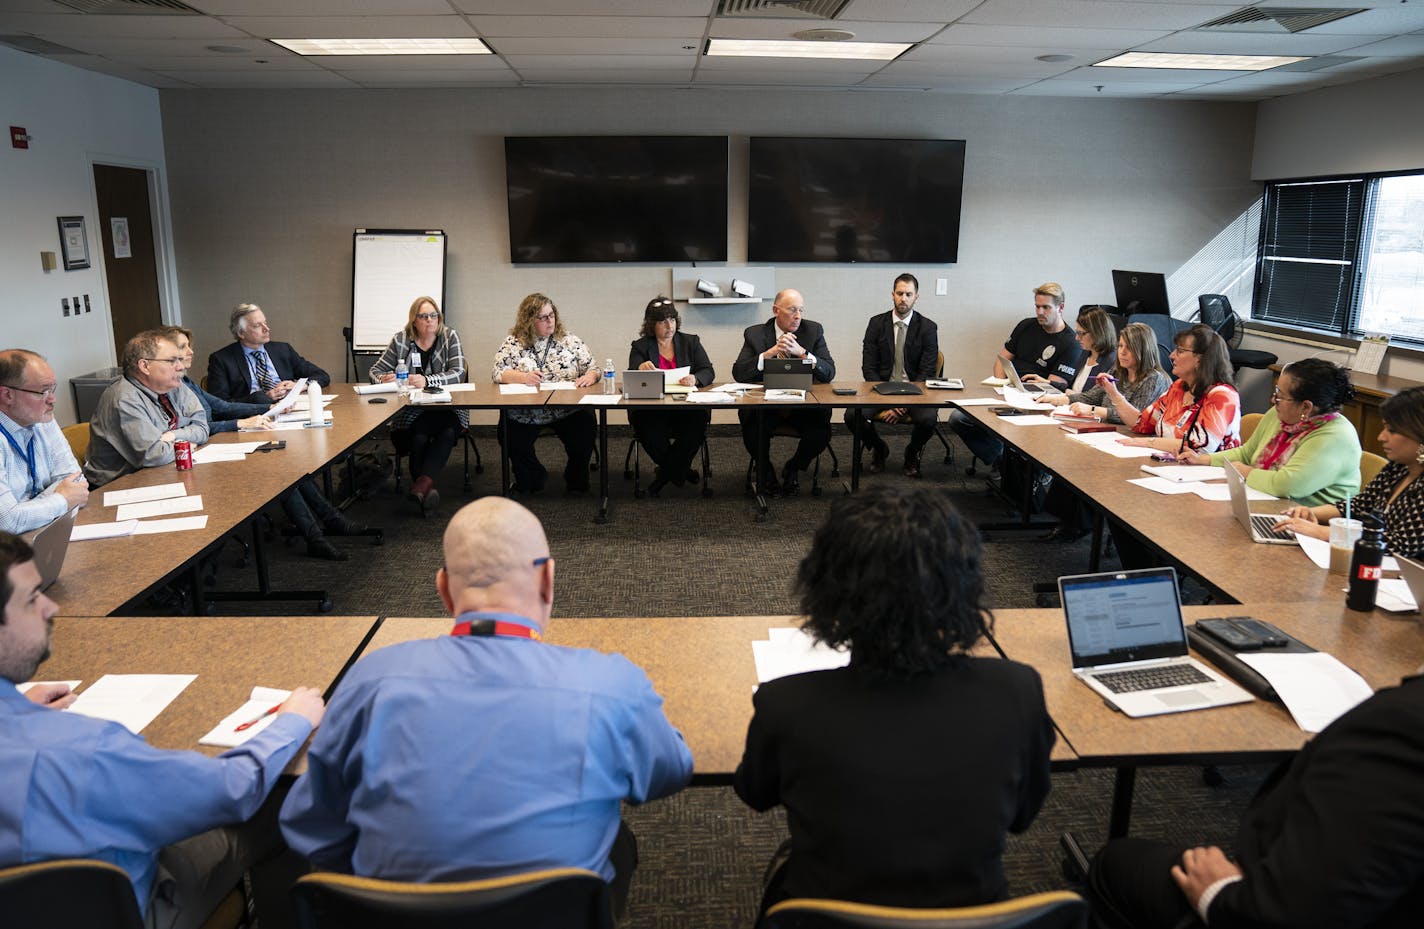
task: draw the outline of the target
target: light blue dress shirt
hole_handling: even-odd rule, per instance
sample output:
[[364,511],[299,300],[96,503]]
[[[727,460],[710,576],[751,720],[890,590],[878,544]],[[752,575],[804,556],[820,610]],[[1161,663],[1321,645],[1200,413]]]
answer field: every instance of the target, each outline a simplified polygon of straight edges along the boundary
[[283,713],[249,742],[214,759],[195,752],[156,750],[119,724],[36,706],[0,676],[0,866],[67,858],[98,858],[122,868],[130,875],[140,907],[147,910],[161,848],[223,825],[241,822],[254,815],[311,730],[310,722],[295,713]]
[[[609,856],[620,822],[620,801],[639,803],[678,791],[691,778],[692,758],[679,733],[669,724],[647,675],[623,657],[511,636],[445,636],[386,647],[359,661],[338,686],[308,754],[308,770],[295,784],[282,808],[282,829],[290,847],[309,857],[318,868],[394,880],[431,882],[481,879],[543,868],[580,867],[613,879]],[[465,614],[460,620],[490,618],[530,626],[529,619],[505,614]]]
[[80,468],[59,426],[53,421],[37,423],[27,428],[21,427],[0,411],[0,424],[21,449],[33,449],[35,472],[33,477],[29,469],[28,456],[17,453],[11,442],[0,436],[0,526],[0,530],[17,534],[27,532],[45,525],[64,513],[68,507],[66,499],[52,490],[60,478],[78,472]]

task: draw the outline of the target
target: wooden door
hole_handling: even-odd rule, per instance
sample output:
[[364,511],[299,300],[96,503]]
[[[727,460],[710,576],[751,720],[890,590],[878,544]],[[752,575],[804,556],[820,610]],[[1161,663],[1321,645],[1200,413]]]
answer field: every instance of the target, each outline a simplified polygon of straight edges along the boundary
[[[121,358],[124,345],[136,333],[162,324],[152,218],[149,196],[148,174],[147,170],[95,164],[94,170],[99,216],[99,227],[116,353]],[[116,225],[120,234],[117,243],[114,235]]]

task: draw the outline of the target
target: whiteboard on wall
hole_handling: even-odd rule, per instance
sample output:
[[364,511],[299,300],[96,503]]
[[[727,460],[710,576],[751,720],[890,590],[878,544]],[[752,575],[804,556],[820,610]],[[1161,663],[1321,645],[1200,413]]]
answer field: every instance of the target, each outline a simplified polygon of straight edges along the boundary
[[419,296],[432,296],[444,312],[446,234],[440,230],[355,229],[353,236],[352,342],[356,352],[379,352],[388,345],[393,334],[407,324],[410,305]]

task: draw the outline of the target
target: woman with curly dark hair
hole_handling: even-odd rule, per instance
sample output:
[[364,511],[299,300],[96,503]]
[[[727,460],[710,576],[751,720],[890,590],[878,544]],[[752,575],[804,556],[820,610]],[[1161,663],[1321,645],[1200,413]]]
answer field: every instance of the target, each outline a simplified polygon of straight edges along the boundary
[[984,602],[980,536],[939,488],[895,484],[836,499],[799,568],[795,582],[808,633],[827,645],[849,647],[850,663],[844,668],[800,674],[764,683],[757,691],[744,756],[734,776],[735,791],[755,810],[785,805],[791,837],[763,897],[764,908],[785,897],[821,897],[892,906],[939,907],[981,904],[1008,896],[1001,860],[1006,834],[1028,828],[1049,791],[1049,755],[1054,739],[1037,672],[1024,665],[976,653],[993,620]]

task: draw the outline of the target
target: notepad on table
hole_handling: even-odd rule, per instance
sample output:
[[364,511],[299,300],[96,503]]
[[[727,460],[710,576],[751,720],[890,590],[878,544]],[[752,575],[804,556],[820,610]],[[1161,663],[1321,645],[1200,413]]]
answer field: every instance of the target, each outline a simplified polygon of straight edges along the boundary
[[[247,701],[225,717],[211,730],[200,739],[200,744],[231,748],[242,744],[267,728],[278,715],[269,711],[287,700],[291,695],[291,691],[257,686],[252,689]],[[239,731],[239,727],[249,723],[246,727]]]

